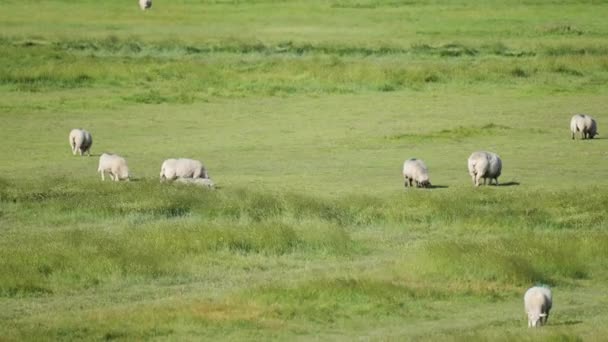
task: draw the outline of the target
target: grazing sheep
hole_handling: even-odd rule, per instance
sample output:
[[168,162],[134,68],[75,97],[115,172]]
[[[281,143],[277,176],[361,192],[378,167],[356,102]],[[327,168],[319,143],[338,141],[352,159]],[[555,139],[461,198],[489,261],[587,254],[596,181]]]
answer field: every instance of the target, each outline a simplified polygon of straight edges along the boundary
[[151,8],[152,4],[152,0],[139,0],[139,5],[142,10],[146,10],[150,8]]
[[129,170],[127,165],[126,160],[118,155],[114,154],[103,153],[100,157],[99,160],[98,172],[101,173],[101,178],[103,182],[105,180],[104,176],[105,172],[109,173],[111,179],[115,181],[124,180],[129,180]]
[[550,310],[552,306],[552,294],[550,288],[542,286],[535,286],[527,290],[524,296],[525,311],[528,317],[528,327],[538,327],[546,324],[548,319]]
[[495,153],[482,151],[478,151],[471,154],[468,160],[468,166],[469,174],[471,175],[474,186],[480,186],[480,179],[483,178],[484,186],[486,183],[486,179],[489,179],[489,184],[492,184],[492,178],[498,186],[498,182],[497,178],[501,175],[502,166],[502,162],[499,156]]
[[91,134],[87,131],[83,129],[71,129],[69,136],[69,143],[72,149],[73,156],[78,153],[82,156],[86,152],[90,157],[90,149],[92,145],[92,138]]
[[570,125],[571,131],[571,138],[575,139],[576,132],[580,132],[581,138],[584,139],[593,139],[595,135],[598,135],[597,130],[597,124],[594,118],[588,115],[584,114],[575,114],[571,119]]
[[414,182],[416,183],[416,187],[424,187],[426,188],[431,186],[429,179],[428,170],[425,164],[422,160],[412,158],[405,161],[403,167],[403,176],[405,180],[405,187],[412,187]]
[[178,178],[174,181],[177,183],[186,184],[190,184],[198,186],[212,189],[216,187],[214,183],[211,179],[207,178]]
[[208,179],[210,178],[205,168],[201,162],[197,160],[182,158],[178,159],[166,159],[161,166],[160,178],[161,182],[165,180],[173,180],[177,178],[201,178]]

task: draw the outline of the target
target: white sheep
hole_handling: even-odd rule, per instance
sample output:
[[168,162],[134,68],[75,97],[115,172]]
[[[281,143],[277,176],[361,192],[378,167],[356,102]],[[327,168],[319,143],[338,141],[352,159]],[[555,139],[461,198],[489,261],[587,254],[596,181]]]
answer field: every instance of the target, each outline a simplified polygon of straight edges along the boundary
[[142,10],[146,10],[150,8],[151,8],[152,4],[152,0],[139,0],[139,5]]
[[525,293],[524,300],[525,311],[528,317],[528,327],[538,327],[546,324],[549,317],[549,313],[552,306],[552,293],[550,288],[541,286],[530,287]]
[[201,162],[197,160],[183,158],[178,159],[166,159],[161,166],[160,178],[161,182],[165,180],[173,180],[177,178],[199,178],[210,179],[209,175]]
[[469,174],[471,175],[474,186],[480,186],[480,179],[483,178],[484,186],[486,183],[486,179],[489,179],[489,184],[492,184],[493,179],[498,186],[498,182],[497,178],[501,175],[502,166],[502,162],[499,156],[495,153],[482,151],[478,151],[471,154],[468,160],[468,166]]
[[571,138],[575,139],[576,132],[580,132],[581,138],[584,139],[593,139],[595,135],[598,135],[597,130],[597,124],[594,118],[588,115],[584,114],[575,114],[571,119],[570,125],[571,131]]
[[71,147],[73,155],[77,155],[75,154],[78,153],[82,156],[86,152],[90,157],[90,149],[92,145],[93,140],[91,135],[87,130],[81,129],[76,128],[71,130],[69,136],[69,143]]
[[414,181],[417,187],[430,187],[431,185],[429,180],[428,169],[423,161],[415,158],[412,158],[405,161],[403,167],[403,175],[405,182],[405,187],[412,187]]
[[113,154],[104,153],[100,156],[99,161],[98,172],[101,173],[101,178],[103,182],[105,180],[104,176],[105,172],[109,173],[111,179],[115,181],[124,180],[128,181],[130,176],[128,167],[125,159],[119,155]]
[[211,179],[207,178],[178,178],[174,181],[177,183],[186,184],[190,184],[206,188],[214,189],[215,188],[215,184],[214,183]]

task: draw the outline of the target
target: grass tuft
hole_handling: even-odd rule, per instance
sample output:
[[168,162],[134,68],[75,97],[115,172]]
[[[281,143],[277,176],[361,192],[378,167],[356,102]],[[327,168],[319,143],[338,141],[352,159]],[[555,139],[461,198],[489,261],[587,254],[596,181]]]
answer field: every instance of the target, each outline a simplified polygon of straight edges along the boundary
[[461,281],[479,280],[507,284],[518,284],[523,286],[527,284],[542,283],[552,285],[562,285],[569,284],[574,281],[590,277],[595,266],[597,258],[602,259],[608,255],[602,247],[608,240],[603,234],[594,234],[583,236],[573,233],[555,234],[533,233],[524,233],[517,237],[433,242],[425,246],[426,254],[423,259],[431,272],[446,277]]
[[490,123],[480,126],[461,126],[451,129],[443,129],[439,131],[425,134],[402,134],[387,136],[386,139],[391,140],[413,139],[417,140],[422,139],[446,139],[459,140],[482,136],[497,135],[504,134],[506,130],[511,130],[509,126],[492,123]]

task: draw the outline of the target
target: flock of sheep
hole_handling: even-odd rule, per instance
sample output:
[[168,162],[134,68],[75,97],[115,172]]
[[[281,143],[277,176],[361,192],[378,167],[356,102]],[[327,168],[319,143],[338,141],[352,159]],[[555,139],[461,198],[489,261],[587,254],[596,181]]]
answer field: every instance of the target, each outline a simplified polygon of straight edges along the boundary
[[[214,184],[206,169],[200,161],[191,159],[181,158],[179,159],[167,159],[161,164],[160,178],[161,182],[174,180],[179,183],[192,184],[212,188]],[[483,151],[472,152],[468,160],[468,170],[474,185],[479,187],[481,178],[485,186],[487,179],[492,185],[492,179],[498,186],[498,178],[501,174],[502,166],[502,160],[496,153]],[[552,304],[552,293],[550,288],[543,286],[534,286],[526,291],[524,295],[524,304],[528,319],[528,327],[536,327],[546,324]],[[113,181],[129,180],[130,176],[126,160],[117,154],[102,153],[99,159],[98,171],[104,181],[106,171]],[[403,175],[405,182],[405,187],[431,187],[427,165],[420,159],[412,158],[405,161],[403,167]],[[572,117],[570,124],[572,139],[575,139],[576,133],[580,134],[581,139],[593,139],[597,134],[597,123],[590,115],[578,114]],[[70,146],[74,155],[78,154],[82,156],[86,153],[90,156],[90,150],[93,141],[90,133],[83,129],[73,129],[69,135]],[[142,10],[148,10],[152,5],[152,0],[139,0],[139,5]]]
[[[203,164],[197,160],[182,158],[178,159],[167,159],[161,164],[160,181],[174,181],[180,183],[198,185],[204,187],[213,188],[214,184]],[[552,294],[551,289],[545,286],[534,286],[526,291],[524,297],[525,311],[528,317],[528,327],[538,327],[546,324],[552,304]],[[497,186],[502,167],[502,161],[498,155],[492,152],[479,151],[471,154],[468,160],[468,170],[474,185],[479,186],[482,178],[484,185],[488,179],[491,185],[493,180]],[[126,160],[121,156],[114,154],[102,153],[99,159],[98,171],[103,182],[106,171],[113,181],[129,180],[130,176]],[[403,175],[405,182],[405,187],[431,187],[427,166],[423,161],[414,157],[405,161],[403,167]],[[596,121],[590,115],[578,114],[572,117],[570,126],[572,140],[578,133],[582,139],[591,139],[598,135]],[[83,129],[73,129],[68,136],[73,155],[90,155],[90,150],[93,141],[90,133]],[[141,0],[140,4],[144,2],[152,5],[149,1]]]
[[[468,170],[474,185],[479,187],[481,178],[485,186],[487,179],[491,185],[493,180],[498,186],[498,178],[501,174],[502,168],[502,161],[498,155],[492,152],[480,151],[472,153],[468,159]],[[524,305],[528,318],[528,327],[538,327],[546,324],[552,304],[552,294],[551,289],[545,286],[534,286],[526,291],[524,295]],[[403,167],[403,175],[405,182],[405,187],[411,187],[415,184],[418,187],[430,187],[431,185],[427,166],[421,159],[412,158],[405,161]],[[578,133],[581,139],[592,139],[598,134],[597,129],[597,124],[594,118],[585,114],[576,114],[571,119],[570,125],[571,133],[571,138],[574,139]]]
[[[483,185],[488,179],[491,186],[493,180],[498,186],[498,178],[501,174],[502,168],[502,160],[496,153],[483,151],[472,152],[468,159],[468,171],[472,178],[472,181],[475,186],[480,186],[480,180],[483,179]],[[411,187],[415,184],[418,187],[426,188],[431,186],[428,169],[423,161],[412,157],[404,162],[402,173],[405,181],[405,187]],[[576,114],[571,119],[570,125],[571,133],[571,138],[574,140],[578,132],[581,139],[592,139],[598,134],[597,129],[597,121],[592,117],[585,114]]]
[[[179,183],[192,184],[210,188],[214,188],[214,183],[210,178],[206,169],[200,161],[186,158],[181,158],[177,159],[168,159],[163,162],[161,166],[160,177],[161,182],[174,180]],[[99,159],[98,171],[101,175],[102,182],[105,180],[105,173],[108,173],[112,181],[130,180],[129,168],[125,159],[117,154],[102,153]],[[69,138],[69,143],[74,155],[78,154],[81,155],[88,154],[90,157],[90,149],[92,145],[92,135],[87,131],[81,128],[77,128],[70,131]]]

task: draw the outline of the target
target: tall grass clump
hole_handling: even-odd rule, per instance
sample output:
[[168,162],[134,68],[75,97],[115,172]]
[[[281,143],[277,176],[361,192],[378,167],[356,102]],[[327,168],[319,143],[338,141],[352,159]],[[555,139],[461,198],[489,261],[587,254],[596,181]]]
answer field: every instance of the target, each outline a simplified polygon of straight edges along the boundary
[[317,258],[328,256],[348,256],[358,243],[352,241],[350,234],[338,227],[318,225],[290,226],[280,223],[270,223],[247,225],[209,225],[193,222],[173,222],[162,220],[153,224],[135,227],[110,221],[104,224],[113,225],[111,229],[100,227],[73,229],[42,233],[30,231],[26,234],[5,234],[0,253],[0,295],[8,297],[60,292],[110,284],[119,279],[131,282],[171,278],[197,279],[197,275],[217,254],[236,255],[259,255],[269,257],[298,253]]
[[[570,82],[573,75],[579,77],[582,84],[592,78],[606,79],[601,67],[605,60],[603,46],[541,46],[522,51],[510,47],[501,42],[488,44],[459,43],[455,42],[442,44],[418,43],[408,48],[386,45],[364,47],[342,43],[322,42],[250,42],[226,38],[219,41],[197,43],[163,39],[154,42],[136,36],[124,37],[110,35],[105,38],[77,39],[63,39],[56,41],[24,40],[18,37],[4,37],[0,44],[7,52],[0,60],[5,66],[0,72],[0,83],[15,91],[45,91],[98,87],[122,89],[120,99],[126,104],[194,103],[216,97],[283,96],[302,94],[336,94],[370,92],[389,92],[407,90],[421,91],[430,87],[508,84],[517,86],[527,79],[541,85],[566,88],[578,86]],[[555,58],[560,58],[560,66],[552,67]]]
[[[509,232],[517,236],[484,239],[437,241],[427,243],[420,261],[436,274],[448,275],[456,279],[498,283],[541,281],[550,283],[567,282],[601,274],[593,261],[608,258],[600,247],[607,240],[598,230],[605,220],[601,196],[595,201],[571,202],[561,193],[552,194],[527,192],[524,196],[486,191],[408,192],[407,196],[382,197],[352,194],[336,198],[240,189],[209,191],[145,180],[119,184],[84,181],[67,182],[61,178],[51,178],[44,181],[1,182],[0,195],[3,228],[0,289],[4,296],[32,295],[107,284],[121,278],[139,281],[144,279],[193,278],[213,254],[275,256],[300,255],[322,259],[328,256],[337,257],[368,253],[374,242],[358,241],[353,235],[357,230],[386,225],[402,227],[404,233],[452,231],[453,235],[478,231],[502,234]],[[572,232],[575,227],[585,227],[586,235]],[[544,206],[537,205],[541,196]]]
[[353,312],[359,315],[371,315],[375,317],[394,316],[402,317],[424,315],[423,311],[416,313],[419,303],[415,302],[420,299],[437,299],[446,298],[447,293],[437,288],[413,287],[389,280],[381,280],[362,277],[364,278],[333,278],[316,280],[300,283],[295,286],[264,286],[244,293],[243,298],[254,298],[254,302],[262,303],[266,305],[275,304],[274,313],[275,317],[297,321],[302,320],[312,321],[323,324],[334,324],[349,317]]
[[458,281],[496,282],[502,284],[515,284],[523,286],[527,284],[540,283],[555,285],[568,285],[577,280],[590,278],[605,279],[607,274],[601,265],[601,260],[608,258],[608,251],[604,247],[608,241],[608,235],[597,233],[526,233],[522,232],[514,236],[490,238],[476,238],[429,242],[425,244],[423,255],[420,260],[429,273]]

